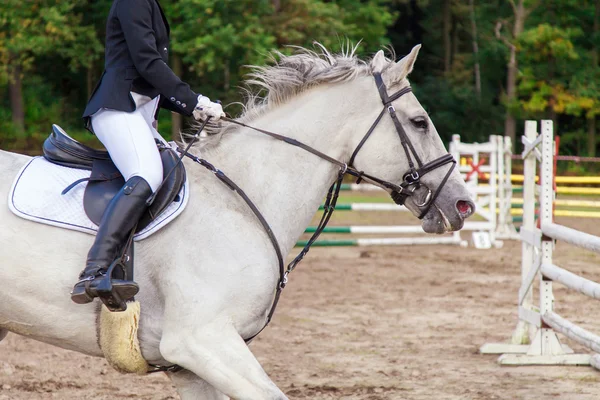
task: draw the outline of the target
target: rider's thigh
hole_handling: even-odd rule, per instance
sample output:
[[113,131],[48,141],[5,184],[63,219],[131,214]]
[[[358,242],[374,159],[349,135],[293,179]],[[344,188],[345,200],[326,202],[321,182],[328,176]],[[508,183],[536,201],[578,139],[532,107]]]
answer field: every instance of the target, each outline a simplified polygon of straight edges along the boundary
[[153,130],[141,113],[135,112],[130,113],[119,111],[104,109],[94,115],[92,121],[93,128],[96,135],[106,148],[115,164],[126,180],[134,176],[139,176],[145,179],[154,192],[158,187],[163,179],[163,170],[160,156],[154,140]]

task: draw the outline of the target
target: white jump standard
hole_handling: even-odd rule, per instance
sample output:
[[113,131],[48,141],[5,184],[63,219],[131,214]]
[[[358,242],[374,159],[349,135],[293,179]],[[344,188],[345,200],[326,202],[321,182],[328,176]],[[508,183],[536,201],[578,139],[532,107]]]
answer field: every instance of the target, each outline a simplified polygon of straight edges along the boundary
[[[499,364],[510,365],[591,365],[600,370],[600,356],[594,353],[600,352],[600,337],[576,325],[554,312],[554,297],[552,291],[552,282],[556,281],[587,296],[600,300],[600,285],[570,272],[553,264],[552,255],[555,240],[559,240],[600,254],[600,237],[595,236],[553,223],[553,203],[555,196],[553,182],[554,156],[553,130],[552,121],[544,120],[541,125],[542,134],[538,137],[536,122],[527,120],[523,141],[525,148],[523,153],[525,178],[524,185],[524,211],[521,235],[523,252],[522,263],[522,283],[519,291],[518,324],[513,334],[511,344],[486,344],[480,349],[481,353],[494,354],[502,354],[498,360]],[[541,186],[539,192],[540,216],[540,229],[535,227],[535,193],[536,159],[540,161],[540,176]],[[570,348],[560,342],[557,332],[562,334],[594,352],[590,354],[574,354]],[[539,307],[534,307],[532,286],[539,279]],[[528,345],[531,335],[534,339]]]

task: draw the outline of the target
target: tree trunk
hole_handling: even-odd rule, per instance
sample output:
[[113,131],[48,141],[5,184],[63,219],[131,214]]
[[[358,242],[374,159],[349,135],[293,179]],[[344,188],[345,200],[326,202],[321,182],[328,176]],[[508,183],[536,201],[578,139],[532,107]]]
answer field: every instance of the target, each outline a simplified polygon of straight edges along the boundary
[[[595,3],[594,26],[593,24],[593,27],[594,36],[595,38],[600,30],[600,0],[596,0]],[[593,66],[595,69],[598,65],[598,50],[595,44],[592,50],[592,56]]]
[[278,13],[281,9],[281,0],[272,0],[272,4],[274,8],[275,13]]
[[[178,113],[173,112],[171,113],[172,123],[172,128],[171,130],[172,140],[178,140],[180,139],[179,135],[182,129],[182,115]],[[172,70],[177,76],[181,77],[183,69],[182,62],[181,58],[176,54],[172,54]],[[192,107],[195,107],[196,104],[193,104]]]
[[444,72],[449,74],[451,67],[452,44],[451,41],[451,0],[444,0],[443,11],[443,31],[444,53]]
[[226,60],[225,65],[223,78],[224,78],[223,88],[225,92],[229,91],[230,87],[231,77],[230,64],[229,60]]
[[596,118],[592,117],[587,119],[587,128],[588,132],[587,139],[587,155],[590,157],[596,157]]
[[[587,118],[587,155],[591,157],[596,157],[596,116],[594,115]],[[597,36],[600,29],[600,0],[595,0],[595,9],[593,31],[593,37]],[[592,49],[592,58],[593,68],[598,68],[598,48],[594,45]]]
[[451,59],[451,63],[453,63],[457,54],[459,54],[460,43],[459,34],[459,23],[457,18],[453,18],[452,25],[452,46]]
[[[510,56],[508,65],[506,97],[507,103],[510,105],[516,98],[516,88],[518,67],[517,62],[516,46],[512,45],[510,48]],[[523,2],[525,0],[519,0],[519,1],[514,10],[515,20],[513,30],[513,40],[517,39],[524,29],[524,24],[527,12],[524,7]],[[505,123],[505,136],[509,136],[513,144],[516,144],[516,120],[507,108]]]
[[[553,135],[557,135],[558,131],[558,115],[554,109],[551,106],[548,112],[548,119],[552,120],[553,126]],[[578,147],[582,147],[579,145],[578,143]]]
[[475,90],[479,101],[481,101],[481,79],[479,59],[479,55],[477,37],[477,28],[475,14],[474,0],[470,0],[471,27],[472,27],[472,43],[475,62],[474,64],[475,86]]
[[19,136],[22,136],[25,126],[24,105],[22,89],[21,67],[15,62],[13,57],[13,64],[9,66],[9,80],[8,84],[10,107],[11,105],[12,120],[13,124],[16,129]]

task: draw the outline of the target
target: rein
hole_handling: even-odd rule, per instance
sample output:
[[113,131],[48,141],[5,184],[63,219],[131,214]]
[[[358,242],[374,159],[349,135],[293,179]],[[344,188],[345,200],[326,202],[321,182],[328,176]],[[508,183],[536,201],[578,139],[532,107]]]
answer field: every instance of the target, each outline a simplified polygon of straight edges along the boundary
[[[279,271],[279,280],[272,305],[265,324],[256,334],[245,340],[246,344],[250,342],[268,326],[273,316],[282,292],[288,282],[288,276],[303,259],[325,228],[334,212],[344,176],[348,174],[357,178],[357,183],[365,181],[388,191],[396,204],[401,205],[420,187],[420,178],[426,174],[448,163],[453,164],[432,196],[430,189],[426,200],[421,204],[415,204],[422,210],[418,219],[423,218],[432,206],[456,165],[456,161],[450,153],[425,164],[422,163],[396,115],[396,111],[391,103],[405,94],[413,90],[407,86],[389,97],[380,73],[374,73],[375,81],[384,107],[352,154],[349,163],[342,162],[295,139],[262,129],[251,126],[227,117],[221,117],[226,121],[250,129],[304,150],[339,167],[338,176],[336,180],[329,189],[323,207],[324,211],[318,226],[306,245],[285,269],[284,262],[279,243],[270,226],[258,208],[240,187],[217,168],[209,162],[189,153],[190,145],[195,142],[208,121],[204,122],[186,149],[178,148],[181,158],[187,157],[215,174],[217,178],[243,199],[264,228],[275,250],[278,261]],[[385,114],[387,110],[394,123],[409,165],[409,171],[404,174],[403,181],[400,185],[381,179],[358,170],[352,166],[357,155]],[[148,372],[177,372],[184,369],[177,365],[166,366],[150,365],[153,369]],[[418,167],[414,165],[413,157]]]

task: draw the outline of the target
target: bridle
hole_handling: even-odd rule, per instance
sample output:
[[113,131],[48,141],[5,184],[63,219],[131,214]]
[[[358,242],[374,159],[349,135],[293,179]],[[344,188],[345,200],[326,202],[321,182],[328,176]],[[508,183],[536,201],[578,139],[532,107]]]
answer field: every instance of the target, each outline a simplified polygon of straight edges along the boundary
[[[449,178],[456,164],[456,160],[451,154],[447,154],[425,164],[420,159],[397,116],[392,102],[412,91],[410,86],[405,87],[392,95],[388,96],[386,87],[380,73],[374,73],[373,75],[384,107],[363,138],[353,152],[348,165],[352,167],[355,159],[361,149],[383,117],[387,110],[394,124],[406,156],[409,167],[409,171],[404,174],[402,183],[397,185],[366,174],[362,171],[358,173],[358,183],[364,179],[384,188],[391,190],[391,196],[396,204],[403,205],[408,197],[414,194],[421,184],[420,180],[422,176],[448,163],[453,163],[433,195],[430,190],[422,204],[414,203],[421,211],[418,218],[422,219],[427,213]],[[416,161],[418,168],[414,167]]]
[[[421,186],[421,177],[430,172],[447,164],[452,164],[445,176],[433,195],[430,190],[424,201],[420,204],[414,203],[421,211],[419,216],[420,220],[426,215],[446,183],[456,165],[456,161],[451,154],[447,154],[427,163],[423,164],[397,117],[395,109],[391,103],[412,90],[409,85],[388,97],[386,87],[380,73],[373,73],[375,80],[383,105],[382,110],[365,135],[354,150],[348,163],[344,163],[297,140],[265,130],[253,127],[227,117],[221,117],[225,121],[248,128],[289,144],[298,147],[340,167],[336,181],[329,189],[323,207],[324,211],[320,221],[313,234],[306,245],[285,270],[282,252],[278,242],[268,223],[256,206],[239,186],[229,178],[220,170],[207,161],[188,153],[191,143],[184,149],[178,149],[182,157],[186,156],[215,174],[215,176],[241,197],[247,204],[262,225],[274,247],[278,260],[280,276],[274,299],[265,324],[261,330],[250,338],[244,339],[247,343],[251,341],[267,327],[273,316],[281,294],[287,283],[289,274],[294,270],[326,227],[334,211],[344,177],[348,174],[357,178],[357,183],[365,181],[384,189],[388,191],[396,204],[401,205]],[[356,157],[383,117],[387,110],[392,119],[408,161],[409,169],[404,175],[401,183],[397,184],[387,181],[358,170],[353,166]],[[183,368],[177,365],[165,366],[152,365],[152,372],[166,371],[171,372],[179,371]],[[205,121],[194,137],[197,137],[208,121]]]

